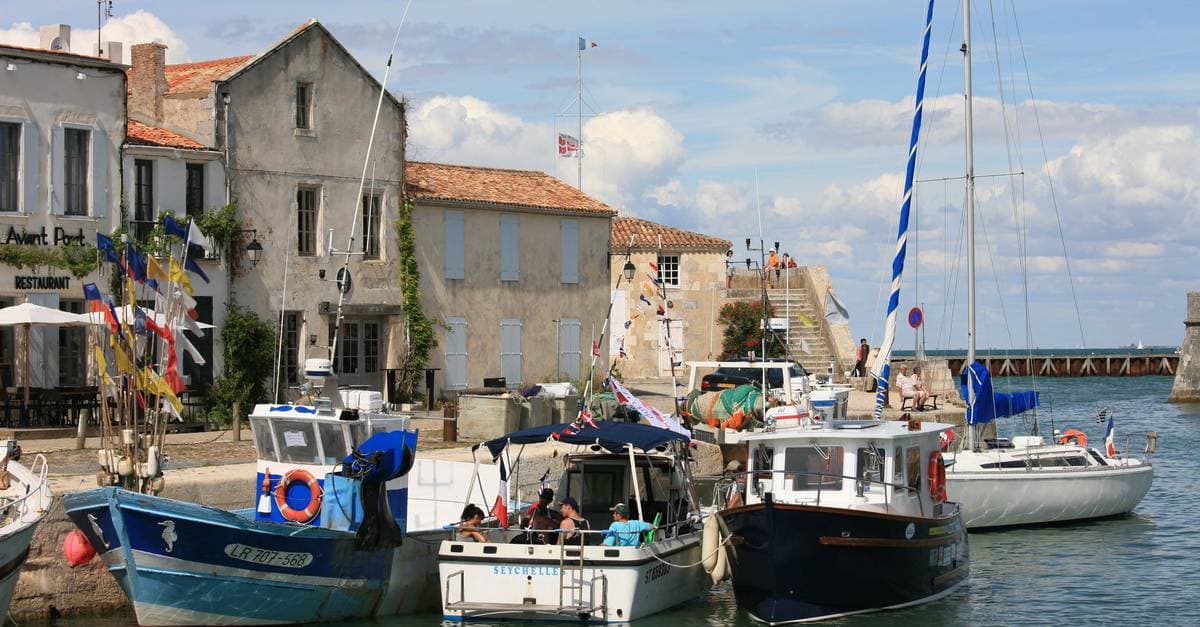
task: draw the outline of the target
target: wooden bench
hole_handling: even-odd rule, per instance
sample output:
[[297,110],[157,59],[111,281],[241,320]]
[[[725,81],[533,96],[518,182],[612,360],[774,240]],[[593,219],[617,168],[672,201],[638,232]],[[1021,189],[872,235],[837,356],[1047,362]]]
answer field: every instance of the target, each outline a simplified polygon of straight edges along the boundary
[[929,409],[936,410],[939,408],[937,402],[940,394],[930,394],[928,398],[930,405],[914,408],[913,405],[914,396],[902,396],[901,410],[922,411]]

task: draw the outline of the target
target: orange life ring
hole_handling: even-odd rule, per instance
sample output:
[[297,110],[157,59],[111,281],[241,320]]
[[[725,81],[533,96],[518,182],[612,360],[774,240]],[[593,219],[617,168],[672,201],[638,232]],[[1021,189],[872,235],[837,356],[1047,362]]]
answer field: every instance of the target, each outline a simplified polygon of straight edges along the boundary
[[[306,523],[315,518],[320,509],[322,503],[323,491],[320,485],[311,473],[303,469],[293,469],[284,475],[276,487],[274,495],[276,504],[282,517],[289,521]],[[298,510],[291,508],[286,501],[286,494],[288,487],[294,482],[306,483],[310,492],[309,500],[305,508]]]
[[1059,443],[1064,445],[1073,443],[1082,446],[1087,446],[1087,438],[1086,434],[1079,430],[1073,428],[1063,431],[1059,439]]
[[933,451],[930,455],[928,475],[929,475],[929,487],[930,495],[935,503],[945,502],[947,498],[946,488],[945,465],[944,459],[940,451]]

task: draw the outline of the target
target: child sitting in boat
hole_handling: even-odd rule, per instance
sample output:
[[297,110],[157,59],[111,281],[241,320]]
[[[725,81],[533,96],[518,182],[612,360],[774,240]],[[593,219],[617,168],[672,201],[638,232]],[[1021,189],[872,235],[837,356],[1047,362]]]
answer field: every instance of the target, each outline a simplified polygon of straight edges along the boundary
[[486,543],[487,539],[479,529],[485,515],[482,509],[474,504],[468,504],[464,509],[462,513],[461,520],[457,533],[460,538],[464,540],[472,540],[479,543]]
[[653,529],[652,525],[640,520],[629,520],[629,507],[623,503],[618,503],[610,508],[614,521],[609,528],[609,533],[602,544],[609,546],[639,546],[641,539],[641,534]]

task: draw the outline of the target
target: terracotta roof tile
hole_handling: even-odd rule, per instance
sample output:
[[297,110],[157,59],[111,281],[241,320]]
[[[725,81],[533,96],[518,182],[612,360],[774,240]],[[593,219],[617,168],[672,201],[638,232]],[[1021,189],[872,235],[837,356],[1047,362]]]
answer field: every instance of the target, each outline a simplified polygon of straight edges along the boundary
[[629,247],[631,235],[633,237],[633,249],[656,249],[658,245],[658,237],[662,236],[663,249],[684,250],[710,250],[723,253],[732,247],[732,243],[726,240],[652,222],[644,219],[629,217],[618,217],[612,221],[611,238],[611,245],[614,250],[623,250]]
[[126,139],[127,143],[136,145],[155,146],[196,150],[211,150],[211,148],[184,136],[163,128],[149,126],[129,119],[127,128]]
[[209,91],[212,82],[226,77],[239,69],[255,58],[255,55],[245,55],[197,62],[165,65],[165,76],[168,83],[168,95],[201,92]]
[[536,208],[611,216],[616,215],[614,210],[550,175],[539,171],[502,169],[408,161],[406,165],[407,192],[416,199],[459,201]]

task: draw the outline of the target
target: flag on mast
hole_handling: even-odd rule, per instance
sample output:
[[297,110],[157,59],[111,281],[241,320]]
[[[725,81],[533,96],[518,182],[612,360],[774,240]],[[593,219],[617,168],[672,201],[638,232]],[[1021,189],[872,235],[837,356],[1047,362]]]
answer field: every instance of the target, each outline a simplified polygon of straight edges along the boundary
[[580,156],[580,143],[578,139],[568,134],[562,133],[558,133],[558,153],[560,157],[574,158]]
[[592,48],[598,47],[598,43],[593,40],[583,38],[581,35],[578,39],[578,50],[583,51]]

